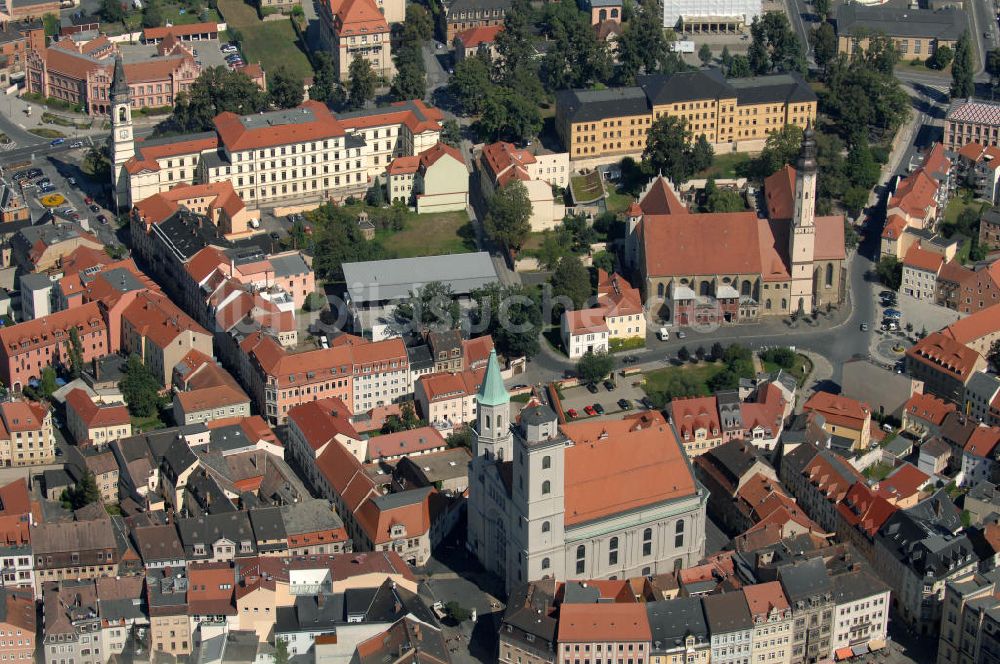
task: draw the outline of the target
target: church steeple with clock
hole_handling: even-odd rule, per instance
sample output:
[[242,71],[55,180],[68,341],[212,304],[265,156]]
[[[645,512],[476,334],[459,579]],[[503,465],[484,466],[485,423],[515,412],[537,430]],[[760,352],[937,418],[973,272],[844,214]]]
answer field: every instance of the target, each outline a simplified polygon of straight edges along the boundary
[[114,188],[119,213],[127,210],[130,204],[129,195],[128,176],[124,169],[125,163],[135,155],[135,149],[131,111],[131,102],[129,88],[125,75],[122,57],[117,55],[115,61],[110,92],[112,132],[112,184]]

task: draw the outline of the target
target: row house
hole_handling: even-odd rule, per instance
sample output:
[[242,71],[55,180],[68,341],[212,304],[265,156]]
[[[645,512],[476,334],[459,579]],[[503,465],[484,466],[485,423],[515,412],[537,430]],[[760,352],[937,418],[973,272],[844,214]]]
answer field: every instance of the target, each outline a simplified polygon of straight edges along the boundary
[[933,332],[906,350],[906,372],[915,379],[923,382],[925,392],[945,400],[957,403],[964,403],[965,387],[974,374],[986,368],[986,361],[980,353],[948,336],[939,332]]
[[916,392],[908,399],[904,406],[902,416],[902,428],[922,438],[926,436],[935,436],[940,433],[940,429],[948,413],[957,411],[957,406],[953,403],[947,402],[932,395]]
[[1000,379],[995,375],[985,372],[978,372],[971,377],[966,386],[964,408],[968,415],[989,426],[995,426],[1000,425]]
[[209,356],[213,351],[212,336],[163,294],[146,292],[140,294],[122,313],[122,351],[127,354],[136,354],[162,385],[170,389],[174,368],[190,350],[197,350]]
[[0,29],[0,55],[4,56],[0,67],[0,86],[6,89],[25,80],[26,68],[29,52],[38,51],[45,47],[45,28],[40,20],[27,20],[16,22],[7,22]]
[[839,525],[838,513],[836,507],[856,482],[864,482],[863,476],[844,459],[825,449],[819,449],[807,444],[801,444],[782,459],[780,478],[807,514],[828,532],[835,532]]
[[918,242],[909,248],[902,260],[902,277],[900,289],[902,293],[920,301],[933,302],[938,291],[938,279],[945,261],[944,255],[924,249],[922,243]]
[[77,445],[83,447],[87,446],[104,447],[114,440],[132,436],[132,426],[130,416],[124,403],[98,403],[82,388],[74,388],[65,397],[66,417],[66,424]]
[[454,429],[475,421],[477,416],[477,404],[475,396],[481,386],[485,369],[470,369],[456,373],[434,373],[419,377],[415,383],[414,401],[421,416],[432,425],[444,429]]
[[572,170],[569,163],[569,154],[565,152],[536,154],[532,150],[519,148],[508,142],[485,144],[477,160],[478,183],[482,195],[487,199],[500,189],[515,181],[519,181],[524,186],[531,204],[532,211],[528,221],[532,230],[536,232],[555,228],[566,215],[562,197],[553,195],[554,188],[563,189],[569,187]]
[[803,405],[803,410],[807,413],[821,415],[823,419],[823,429],[832,436],[846,440],[843,446],[850,450],[867,450],[871,444],[871,407],[866,403],[840,395],[820,391],[813,394]]
[[994,569],[982,573],[978,572],[951,580],[946,585],[944,596],[942,616],[938,637],[937,664],[976,664],[989,661],[989,646],[996,643],[995,624],[990,624],[994,629],[988,629],[987,617],[1000,611],[1000,601],[997,597],[1000,579],[1000,570]]
[[31,498],[26,478],[22,478],[0,487],[0,546],[0,587],[7,590],[26,591],[31,597],[35,597],[34,569],[30,539],[30,530],[35,521],[35,512],[36,504]]
[[56,443],[53,428],[51,407],[45,403],[22,400],[14,400],[0,404],[0,465],[17,467],[51,463],[55,460]]
[[49,582],[60,582],[71,579],[93,579],[105,576],[116,576],[119,571],[120,552],[111,520],[105,518],[92,521],[77,521],[66,523],[43,523],[35,525],[31,531],[31,540],[35,574],[36,594],[41,595],[43,586]]

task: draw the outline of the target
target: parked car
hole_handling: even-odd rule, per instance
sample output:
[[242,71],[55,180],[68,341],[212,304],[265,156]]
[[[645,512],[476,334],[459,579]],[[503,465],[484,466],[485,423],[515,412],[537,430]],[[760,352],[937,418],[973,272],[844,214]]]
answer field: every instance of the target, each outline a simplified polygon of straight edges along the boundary
[[40,177],[43,173],[40,169],[36,168],[32,168],[27,170],[26,174],[29,179]]
[[640,404],[645,408],[649,410],[653,410],[654,406],[653,402],[647,397],[642,397],[640,400]]
[[34,183],[35,185],[40,186],[44,186],[50,184],[51,182],[50,178],[46,177],[38,179]]
[[27,179],[29,177],[26,171],[18,171],[11,176],[14,181],[19,181]]
[[61,145],[65,143],[65,139],[63,138],[56,138],[50,142],[51,147],[52,146],[57,146]]
[[594,407],[592,405],[588,405],[586,406],[585,406],[584,410],[587,415],[592,416],[596,415],[596,411]]
[[860,324],[860,330],[863,331],[868,331],[869,327],[868,323],[864,322]]
[[96,218],[97,218],[98,222],[102,224],[107,224],[108,220],[106,216],[102,214],[98,214]]
[[83,141],[75,141],[69,146],[72,148],[82,148],[84,145]]
[[39,192],[43,194],[51,193],[51,192],[55,191],[55,187],[50,184],[39,187]]
[[604,380],[603,385],[608,392],[613,391],[616,387],[614,383],[610,380]]
[[599,390],[599,389],[596,384],[592,383],[588,383],[586,387],[589,392],[593,394],[596,394]]
[[617,404],[621,410],[631,410],[632,408],[631,402],[628,400],[623,398],[618,400]]
[[678,330],[676,334],[677,339],[682,339],[686,338],[686,334],[683,330]]
[[628,365],[629,364],[633,364],[637,362],[638,362],[638,358],[632,355],[628,355],[628,356],[623,357],[623,363]]
[[571,408],[566,411],[567,418],[574,419],[578,417],[578,411],[572,408]]
[[74,177],[68,177],[67,180],[68,184],[72,186],[76,186],[76,181]]
[[89,204],[88,208],[91,212],[98,213],[100,212],[100,208],[98,205],[94,204]]
[[594,405],[593,403],[593,408],[597,414],[602,415],[605,413],[604,409],[600,403],[595,403]]

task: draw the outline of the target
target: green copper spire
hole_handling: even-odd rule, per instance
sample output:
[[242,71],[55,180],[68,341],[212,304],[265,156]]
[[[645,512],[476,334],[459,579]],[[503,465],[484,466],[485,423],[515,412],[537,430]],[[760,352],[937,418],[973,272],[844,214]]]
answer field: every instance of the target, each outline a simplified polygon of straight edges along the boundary
[[504,386],[499,365],[497,358],[495,349],[492,349],[490,355],[486,371],[479,391],[477,395],[477,400],[480,405],[493,406],[497,406],[509,403],[509,395]]

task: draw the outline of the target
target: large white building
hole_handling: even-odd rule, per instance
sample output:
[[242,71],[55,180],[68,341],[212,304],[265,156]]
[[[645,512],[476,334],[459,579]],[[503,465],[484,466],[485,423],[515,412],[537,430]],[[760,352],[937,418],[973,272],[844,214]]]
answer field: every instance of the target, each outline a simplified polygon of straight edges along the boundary
[[684,32],[729,32],[739,30],[748,25],[762,13],[762,0],[663,0],[663,15],[664,27],[676,28],[680,21]]
[[533,400],[521,411],[517,422],[511,421],[510,398],[504,387],[494,351],[477,396],[478,406],[474,452],[469,473],[468,546],[485,568],[501,577],[507,587],[547,577],[563,580],[570,578],[625,578],[663,573],[695,564],[704,556],[706,491],[695,479],[687,459],[667,422],[656,413],[640,413],[617,421],[579,422],[561,425],[550,407]]
[[246,206],[254,210],[264,204],[341,199],[366,192],[395,157],[419,155],[439,142],[443,114],[420,100],[400,102],[384,107],[334,115],[324,103],[310,100],[296,108],[246,115],[224,112],[214,118],[214,131],[136,141],[134,137],[128,89],[123,68],[116,65],[111,93],[113,136],[113,181],[119,207],[126,210],[138,202],[182,184],[230,182]]

